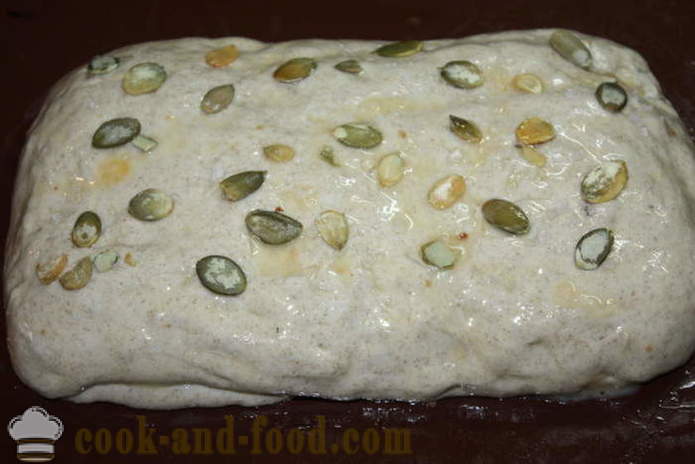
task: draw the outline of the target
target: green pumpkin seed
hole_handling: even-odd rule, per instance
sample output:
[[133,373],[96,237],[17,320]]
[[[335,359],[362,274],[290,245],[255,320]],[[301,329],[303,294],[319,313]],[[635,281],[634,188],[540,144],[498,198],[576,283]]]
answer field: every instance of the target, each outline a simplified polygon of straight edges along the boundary
[[461,139],[471,143],[480,143],[482,139],[482,134],[479,128],[471,121],[452,115],[450,115],[450,130]]
[[266,171],[246,171],[228,177],[222,181],[219,184],[226,199],[230,201],[238,201],[248,196],[260,188],[265,179]]
[[455,204],[464,194],[466,190],[466,186],[464,178],[459,175],[449,175],[437,181],[430,190],[428,194],[428,202],[436,209],[441,210],[449,208]]
[[57,279],[63,271],[68,261],[67,255],[63,254],[63,255],[51,257],[45,261],[37,264],[36,269],[37,276],[43,284],[48,285]]
[[440,74],[447,83],[458,88],[472,89],[481,86],[484,82],[482,72],[477,65],[469,61],[463,60],[447,62],[440,70]]
[[395,185],[403,178],[405,165],[404,161],[398,152],[393,152],[395,153],[388,154],[382,157],[377,164],[376,172],[379,183],[382,187],[389,187]]
[[628,101],[628,97],[626,92],[619,84],[611,82],[606,82],[599,85],[595,93],[596,98],[601,106],[608,111],[613,112],[620,112],[626,105]]
[[213,88],[206,93],[201,102],[200,107],[203,112],[207,114],[213,114],[218,113],[227,108],[231,103],[235,94],[235,87],[231,84],[227,84],[225,85],[221,85]]
[[274,245],[286,243],[296,238],[301,234],[303,227],[300,222],[288,216],[278,212],[261,210],[254,210],[247,215],[245,221],[247,227],[250,232],[265,243]]
[[140,133],[141,127],[140,122],[134,118],[126,117],[124,118],[118,118],[107,121],[100,125],[93,135],[92,140],[92,146],[96,148],[110,148],[123,145],[133,140]]
[[211,255],[200,259],[196,264],[196,272],[202,284],[208,289],[216,294],[235,296],[243,293],[247,285],[247,279],[241,267],[232,260],[226,257],[217,255]]
[[364,70],[358,61],[353,59],[349,59],[336,64],[335,69],[345,73],[355,74],[359,74]]
[[558,30],[551,35],[549,42],[552,48],[561,56],[568,61],[581,68],[588,69],[592,66],[592,57],[591,53],[584,43],[573,33],[565,30]]
[[555,131],[553,126],[548,122],[536,117],[535,117],[524,120],[516,129],[516,136],[521,143],[525,145],[532,145],[544,143],[553,140],[555,137]]
[[422,50],[424,45],[422,41],[412,40],[407,41],[402,41],[390,43],[377,48],[374,52],[380,56],[385,57],[396,58],[407,57],[416,54]]
[[544,88],[542,80],[537,76],[531,73],[523,73],[515,76],[512,81],[512,85],[518,90],[528,93],[538,94],[542,93]]
[[166,70],[160,65],[156,63],[140,63],[130,68],[124,76],[122,82],[122,88],[127,94],[134,95],[139,95],[154,92],[166,81],[167,77]]
[[598,268],[604,261],[612,249],[614,240],[612,231],[605,228],[599,228],[591,231],[582,236],[576,245],[575,254],[575,263],[578,268],[584,270],[593,270]]
[[596,167],[586,174],[581,183],[581,193],[584,200],[589,203],[602,203],[612,200],[618,196],[625,186],[629,177],[626,162],[619,160],[617,161],[608,161]]
[[421,257],[424,262],[440,269],[449,269],[453,267],[457,258],[457,253],[440,240],[436,240],[427,243],[421,246]]
[[331,165],[335,167],[339,167],[340,165],[339,161],[337,160],[336,156],[332,147],[324,145],[319,153],[320,158]]
[[497,228],[512,234],[521,235],[528,233],[530,228],[529,220],[523,210],[513,203],[500,199],[493,199],[485,202],[482,206],[483,215],[487,222]]
[[335,128],[332,132],[333,136],[341,143],[349,147],[365,149],[372,148],[378,145],[383,141],[383,137],[380,131],[368,124],[355,122],[357,123],[352,123],[344,124]]
[[264,155],[270,160],[276,162],[287,162],[293,159],[295,155],[295,150],[291,147],[286,145],[280,144],[273,144],[263,148]]
[[347,220],[344,214],[333,210],[326,210],[321,213],[315,222],[320,235],[325,243],[337,250],[341,250],[347,242],[349,233],[349,228]]
[[88,65],[87,70],[90,75],[98,75],[110,73],[114,70],[119,66],[120,62],[119,58],[111,56],[103,55],[97,55],[92,59]]
[[86,286],[92,277],[93,267],[91,259],[88,256],[80,260],[73,268],[62,275],[59,280],[63,288],[67,290],[77,290]]
[[289,83],[296,82],[306,78],[318,67],[317,63],[314,59],[301,57],[303,58],[295,58],[288,61],[283,64],[276,69],[273,76],[278,82]]
[[146,153],[149,153],[157,147],[158,143],[156,140],[147,136],[140,134],[133,139],[132,142],[133,145],[140,150]]
[[133,197],[129,203],[128,212],[135,218],[144,221],[155,221],[160,220],[166,217],[173,211],[174,205],[174,201],[171,196],[157,189],[150,188],[142,191]]
[[99,272],[106,272],[112,269],[113,266],[117,263],[119,259],[119,255],[117,252],[110,250],[100,252],[93,257],[93,264],[95,269]]
[[78,247],[91,247],[99,239],[102,228],[102,224],[99,216],[95,213],[91,211],[85,211],[77,219],[72,230],[71,238],[74,245]]

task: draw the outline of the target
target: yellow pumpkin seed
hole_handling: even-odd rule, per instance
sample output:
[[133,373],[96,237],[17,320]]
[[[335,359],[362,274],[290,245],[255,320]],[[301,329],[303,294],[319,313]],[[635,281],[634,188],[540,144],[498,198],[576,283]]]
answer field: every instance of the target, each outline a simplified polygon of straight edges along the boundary
[[36,267],[36,272],[39,279],[43,284],[50,284],[58,278],[66,266],[68,261],[68,256],[64,254],[59,256],[54,256],[43,262],[38,263]]
[[347,220],[344,214],[333,210],[326,210],[321,213],[315,221],[318,230],[321,237],[325,242],[336,250],[340,250],[344,247],[348,240],[349,228]]
[[544,143],[554,139],[555,137],[555,130],[551,124],[537,117],[533,117],[525,120],[516,128],[516,136],[521,143],[527,145],[532,145]]
[[205,58],[206,63],[210,66],[216,68],[227,66],[236,60],[239,55],[239,51],[235,45],[231,44],[220,48],[212,50],[206,53]]
[[377,178],[381,187],[389,187],[395,185],[403,178],[405,165],[404,161],[398,152],[394,152],[383,156],[379,161],[377,165]]
[[512,81],[512,84],[517,90],[528,93],[539,94],[543,92],[544,88],[543,83],[539,77],[534,74],[530,73],[523,73],[515,76]]
[[525,145],[521,145],[519,148],[521,156],[528,162],[538,167],[544,167],[547,161],[547,157],[542,153],[533,147]]
[[439,180],[433,185],[428,194],[428,202],[436,209],[441,210],[449,208],[455,203],[464,195],[466,188],[465,181],[463,177],[459,175],[449,175]]
[[291,147],[286,145],[280,144],[272,144],[274,145],[264,146],[263,151],[265,157],[272,161],[277,162],[287,162],[293,159],[295,155],[295,150]]

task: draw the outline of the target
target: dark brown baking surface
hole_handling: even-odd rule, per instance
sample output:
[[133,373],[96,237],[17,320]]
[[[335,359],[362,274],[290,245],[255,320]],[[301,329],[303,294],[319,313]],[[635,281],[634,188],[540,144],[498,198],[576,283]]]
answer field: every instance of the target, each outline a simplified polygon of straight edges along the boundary
[[[695,388],[678,388],[695,375],[695,362],[646,384],[638,393],[621,399],[584,401],[568,404],[531,399],[454,398],[431,404],[380,403],[357,401],[347,403],[302,399],[260,408],[233,407],[168,411],[145,411],[107,404],[77,405],[64,401],[46,400],[22,385],[11,369],[5,344],[0,349],[0,424],[36,404],[62,419],[66,431],[56,445],[56,462],[235,462],[436,463],[459,462],[486,463],[695,463]],[[541,27],[567,27],[612,39],[642,52],[692,134],[695,122],[695,3],[691,0],[612,1],[510,0],[460,0],[456,3],[421,0],[344,0],[340,2],[264,1],[125,1],[4,0],[0,14],[0,45],[2,105],[0,112],[2,153],[2,211],[0,229],[5,240],[14,174],[24,135],[49,87],[66,72],[85,63],[92,56],[130,43],[190,36],[246,36],[267,41],[307,38],[422,39],[465,36],[478,33]],[[77,454],[73,443],[78,428],[136,429],[135,414],[146,414],[147,422],[164,434],[177,427],[222,427],[225,415],[235,415],[238,434],[247,433],[254,416],[267,415],[269,427],[289,428],[315,425],[317,415],[325,416],[329,441],[347,428],[403,427],[411,431],[413,454],[404,456],[330,455],[247,455],[248,449],[239,448],[236,456],[175,456],[165,448],[159,456]],[[16,462],[14,441],[0,431],[0,463]]]

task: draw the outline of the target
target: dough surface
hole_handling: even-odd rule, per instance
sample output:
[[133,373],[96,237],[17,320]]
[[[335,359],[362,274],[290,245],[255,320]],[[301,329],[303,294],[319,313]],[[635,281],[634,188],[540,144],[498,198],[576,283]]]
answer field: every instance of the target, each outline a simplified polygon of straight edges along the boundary
[[[386,58],[370,53],[383,42],[305,40],[271,45],[243,38],[194,38],[134,45],[112,52],[123,60],[115,72],[91,77],[80,67],[56,84],[31,131],[18,174],[5,264],[8,340],[14,367],[21,379],[43,395],[85,402],[103,400],[150,408],[267,403],[299,394],[341,399],[356,398],[421,400],[450,395],[564,394],[611,391],[642,382],[684,363],[695,347],[695,171],[693,145],[641,56],[611,41],[578,34],[594,56],[591,73],[567,62],[547,44],[552,30],[534,30],[425,42],[423,52],[404,58]],[[70,269],[80,258],[105,250],[116,250],[121,258],[110,272],[95,272],[87,286],[74,292],[38,281],[35,266],[53,255],[67,254]],[[195,273],[195,262],[207,255],[228,255],[245,270],[249,287],[239,296],[218,296],[202,286]],[[579,182],[600,161],[623,159],[629,168],[629,183],[615,200],[590,206],[580,197]],[[269,246],[251,237],[243,222],[248,211],[278,207],[305,226],[299,238],[285,245]],[[91,147],[92,134],[104,121],[121,117],[138,118],[144,134],[160,142],[150,154],[129,144],[106,150]],[[548,158],[542,169],[522,159],[516,146],[515,127],[532,116],[551,122],[557,137],[537,148]],[[514,236],[493,228],[482,217],[480,204],[494,197],[513,201],[527,213],[532,227],[527,235]],[[587,272],[574,266],[574,247],[583,233],[603,226],[615,232],[614,249],[600,268]],[[128,200],[145,188],[157,188],[174,196],[174,213],[158,222],[141,222],[128,214]],[[169,77],[156,92],[135,96],[124,94],[120,81],[130,66],[152,61],[164,66]],[[356,121],[368,122],[383,133],[383,143],[367,151],[340,145],[331,134],[335,126]],[[218,184],[223,178],[245,170],[268,170],[261,189],[237,203],[223,199]],[[346,213],[351,231],[346,246],[339,252],[323,242],[313,221],[328,209]],[[485,83],[476,89],[457,89],[440,78],[439,68],[451,60],[471,60],[482,70]],[[449,209],[437,210],[428,205],[427,192],[437,180],[454,173],[465,177],[466,194]],[[87,209],[98,213],[103,223],[102,237],[90,248],[74,248],[69,236],[76,218]],[[419,246],[439,237],[461,253],[453,269],[440,271],[422,262]],[[307,79],[289,84],[273,80],[273,70],[293,57],[314,57],[319,65]],[[614,75],[629,94],[629,104],[618,114],[599,106],[593,92]],[[394,186],[381,188],[374,173],[377,160],[398,150],[407,164],[404,178]],[[236,87],[234,102],[218,114],[203,114],[199,102],[209,89],[230,82]],[[463,141],[449,131],[449,114],[475,121],[484,136],[479,145]],[[213,69],[204,62],[206,52],[232,43],[241,56],[227,67]],[[541,77],[545,90],[538,95],[515,90],[510,81],[521,72]],[[267,160],[261,148],[276,142],[294,147],[297,156],[285,164]],[[353,57],[364,69],[360,75],[338,72],[333,65]],[[318,157],[323,146],[331,145],[341,166],[333,166]]]

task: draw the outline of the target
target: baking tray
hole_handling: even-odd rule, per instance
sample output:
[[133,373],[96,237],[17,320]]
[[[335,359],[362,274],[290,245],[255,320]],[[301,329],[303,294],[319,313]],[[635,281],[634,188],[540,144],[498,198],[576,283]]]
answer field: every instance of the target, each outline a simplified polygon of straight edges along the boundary
[[[666,463],[695,462],[695,361],[652,381],[630,396],[565,403],[537,398],[454,398],[419,404],[361,401],[339,402],[314,399],[298,399],[263,407],[195,408],[171,411],[138,410],[104,403],[82,405],[42,398],[23,385],[12,371],[4,343],[0,351],[0,421],[8,420],[33,405],[41,406],[62,420],[65,432],[55,445],[55,462],[169,462],[410,463]],[[3,108],[0,114],[3,156],[1,238],[5,242],[13,181],[24,136],[48,89],[58,78],[95,55],[132,43],[190,36],[246,36],[269,42],[305,38],[409,39],[435,39],[514,29],[564,27],[608,38],[638,50],[646,59],[693,136],[695,124],[695,27],[695,1],[559,1],[473,0],[453,2],[398,0],[346,0],[342,2],[262,1],[247,2],[221,1],[6,1],[0,21]],[[137,443],[139,433],[151,433],[155,439],[181,428],[193,442],[194,428],[215,431],[225,425],[225,416],[234,416],[235,436],[248,435],[248,445],[237,444],[233,455],[221,455],[213,444],[210,455],[203,446],[187,455],[176,454],[172,444],[156,444],[156,455],[145,455],[148,446],[122,454],[117,447],[93,446],[89,450],[76,448],[76,440],[100,433],[115,440],[120,429],[130,430]],[[287,440],[292,430],[325,431],[326,454],[288,450]],[[15,442],[7,434],[0,438],[0,462],[17,462]],[[386,433],[406,430],[410,446],[385,447]],[[253,426],[261,417],[267,421],[262,430],[259,454],[253,454]],[[352,446],[333,452],[332,445],[352,433]],[[277,433],[284,440],[281,452],[275,453],[276,443]]]

